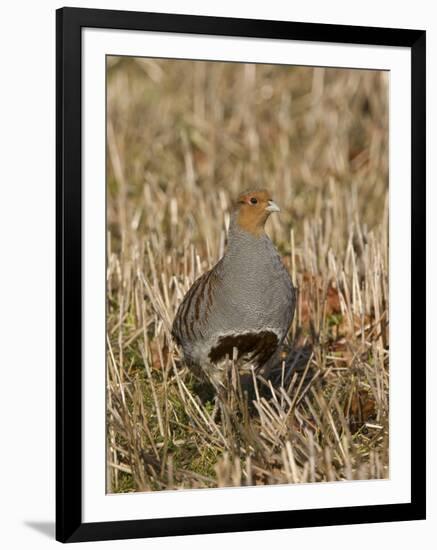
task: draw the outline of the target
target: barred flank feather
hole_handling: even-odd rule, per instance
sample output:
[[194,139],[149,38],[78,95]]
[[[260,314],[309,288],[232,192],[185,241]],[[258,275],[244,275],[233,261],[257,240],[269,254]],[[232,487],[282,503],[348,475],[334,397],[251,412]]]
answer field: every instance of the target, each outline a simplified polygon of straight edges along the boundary
[[[178,309],[173,325],[172,335],[180,346],[184,340],[190,337],[198,337],[200,334],[200,326],[201,322],[207,322],[208,310],[208,304],[211,304],[213,284],[209,281],[214,270],[210,270],[199,277],[193,284],[185,296]],[[203,316],[200,315],[203,310]],[[207,301],[205,305],[205,297]]]

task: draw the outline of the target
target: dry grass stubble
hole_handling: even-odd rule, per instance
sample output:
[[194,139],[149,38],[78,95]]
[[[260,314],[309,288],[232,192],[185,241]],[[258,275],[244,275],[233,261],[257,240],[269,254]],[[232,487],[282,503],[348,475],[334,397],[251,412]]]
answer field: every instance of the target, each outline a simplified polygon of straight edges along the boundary
[[[388,309],[388,75],[379,72],[121,58],[108,59],[108,134],[107,367],[107,492],[115,492],[384,478],[388,477],[389,344]],[[286,345],[295,359],[295,369],[278,369],[269,380],[254,377],[253,391],[245,393],[230,360],[225,390],[218,398],[216,415],[214,395],[206,395],[184,364],[169,332],[177,306],[194,280],[217,261],[224,250],[230,202],[245,187],[269,186],[282,214],[270,217],[267,230],[280,251],[300,292],[297,311]]]

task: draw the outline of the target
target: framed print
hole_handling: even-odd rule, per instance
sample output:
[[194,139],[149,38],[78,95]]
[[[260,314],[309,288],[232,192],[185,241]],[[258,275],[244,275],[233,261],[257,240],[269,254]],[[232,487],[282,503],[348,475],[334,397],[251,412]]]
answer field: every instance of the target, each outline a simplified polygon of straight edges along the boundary
[[57,11],[57,537],[66,542],[425,519],[425,31],[66,8]]

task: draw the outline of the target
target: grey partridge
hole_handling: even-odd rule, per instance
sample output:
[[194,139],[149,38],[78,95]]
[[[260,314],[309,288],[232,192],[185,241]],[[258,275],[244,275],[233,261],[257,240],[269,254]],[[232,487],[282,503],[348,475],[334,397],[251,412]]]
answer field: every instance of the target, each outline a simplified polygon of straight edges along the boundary
[[220,373],[226,357],[235,358],[234,347],[239,360],[258,369],[269,363],[276,356],[292,322],[295,306],[295,291],[289,274],[282,262],[272,242],[263,229],[271,212],[280,212],[267,189],[246,191],[239,196],[231,215],[226,251],[215,266],[196,280],[186,294],[177,311],[172,328],[172,336],[182,349],[185,361],[198,373],[200,368],[208,373],[213,380],[220,380]]

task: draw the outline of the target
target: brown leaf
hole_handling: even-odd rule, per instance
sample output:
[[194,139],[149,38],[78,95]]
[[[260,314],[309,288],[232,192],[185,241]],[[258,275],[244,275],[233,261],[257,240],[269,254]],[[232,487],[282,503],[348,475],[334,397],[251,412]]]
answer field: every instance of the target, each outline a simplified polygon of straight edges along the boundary
[[349,423],[349,427],[352,433],[356,433],[365,423],[373,419],[376,414],[376,401],[365,391],[357,389],[354,392],[351,399],[349,410],[347,410],[347,403],[345,407],[345,416]]
[[326,306],[326,312],[327,316],[341,313],[340,299],[338,290],[334,281],[329,281],[327,288],[322,277],[312,274],[308,272],[304,272],[301,276],[301,281],[299,285],[299,291],[301,303],[301,320],[303,324],[307,324],[311,319],[313,310],[318,302]]

